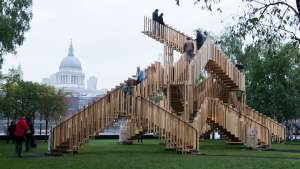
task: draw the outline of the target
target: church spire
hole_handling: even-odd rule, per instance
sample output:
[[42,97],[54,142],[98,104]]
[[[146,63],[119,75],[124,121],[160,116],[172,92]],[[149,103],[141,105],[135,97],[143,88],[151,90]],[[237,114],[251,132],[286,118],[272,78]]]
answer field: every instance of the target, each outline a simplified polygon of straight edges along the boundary
[[70,45],[68,51],[68,56],[74,56],[74,51],[72,43],[72,39],[71,38]]

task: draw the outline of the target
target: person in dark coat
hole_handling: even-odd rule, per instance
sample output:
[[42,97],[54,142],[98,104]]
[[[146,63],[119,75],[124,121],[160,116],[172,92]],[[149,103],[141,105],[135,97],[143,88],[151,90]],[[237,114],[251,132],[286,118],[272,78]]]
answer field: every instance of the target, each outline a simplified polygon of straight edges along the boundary
[[140,67],[137,67],[136,78],[136,83],[137,85],[141,83],[145,78],[145,74],[143,70],[140,69]]
[[158,23],[162,25],[165,25],[163,18],[163,13],[161,13],[158,17]]
[[162,38],[164,36],[164,32],[163,27],[164,29],[163,25],[165,25],[163,18],[163,13],[161,13],[158,17],[158,24],[159,22],[158,31],[159,34]]
[[36,147],[34,137],[34,127],[31,119],[29,118],[27,119],[26,120],[26,121],[28,125],[29,129],[27,133],[25,135],[25,149],[27,153],[31,147]]
[[20,117],[16,124],[15,134],[16,148],[16,152],[19,158],[20,157],[21,157],[22,150],[22,146],[24,138],[24,137],[26,133],[29,128],[29,127],[25,120],[24,115]]
[[152,20],[154,21],[158,21],[158,14],[159,10],[158,9],[154,9],[156,10],[152,13]]
[[14,135],[15,131],[15,122],[13,121],[12,120],[9,126],[8,125],[7,134],[7,144],[9,144],[10,140],[14,143],[15,141],[15,133]]
[[157,29],[158,25],[157,27],[158,23],[157,24],[158,20],[158,14],[159,10],[158,9],[154,9],[156,10],[152,13],[153,27],[152,25],[153,33],[156,34],[157,30]]
[[186,58],[189,63],[190,63],[191,59],[192,60],[194,53],[194,44],[193,40],[189,37],[187,37],[186,42],[184,44],[184,53],[186,54]]
[[201,30],[196,30],[196,42],[197,50],[199,50],[201,48],[205,41],[207,37],[207,33],[205,30],[203,34]]
[[236,68],[242,72],[243,72],[244,68],[244,65],[240,63],[238,63],[234,66],[236,66]]
[[143,143],[143,134],[142,133],[137,136],[138,142],[139,144],[139,142]]

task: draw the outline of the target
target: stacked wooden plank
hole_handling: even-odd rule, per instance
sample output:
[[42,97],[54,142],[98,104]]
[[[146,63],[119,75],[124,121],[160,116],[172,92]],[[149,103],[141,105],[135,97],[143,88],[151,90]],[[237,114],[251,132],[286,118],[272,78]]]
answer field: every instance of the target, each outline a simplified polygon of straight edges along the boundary
[[[214,129],[218,129],[221,134],[228,140],[246,144],[247,140],[247,133],[252,132],[255,139],[254,144],[269,145],[272,137],[277,141],[284,139],[285,133],[285,127],[274,120],[252,109],[237,99],[232,92],[237,90],[241,91],[245,91],[245,77],[225,56],[211,40],[206,40],[200,50],[195,51],[195,56],[189,64],[184,53],[181,57],[175,64],[173,60],[173,50],[183,53],[183,44],[188,36],[167,25],[161,25],[145,17],[144,22],[144,29],[143,33],[164,44],[164,63],[155,62],[145,69],[145,78],[140,84],[135,84],[135,80],[131,79],[111,90],[107,95],[84,108],[74,115],[69,118],[62,121],[52,130],[52,151],[77,151],[80,145],[88,141],[93,136],[112,124],[121,117],[129,118],[126,124],[127,138],[131,139],[135,139],[138,134],[146,132],[151,132],[158,136],[162,139],[167,148],[175,149],[176,151],[187,152],[197,151],[198,147],[199,136],[208,132]],[[177,111],[184,111],[179,114],[172,113],[172,101],[181,104]],[[162,93],[164,94],[163,98],[156,104],[149,100]],[[125,94],[124,89],[125,84],[130,84],[131,94]],[[204,73],[209,77],[198,84],[199,76]]]
[[[223,82],[227,87],[233,90],[240,90],[245,91],[245,80],[244,76],[225,56],[211,40],[207,40],[203,46],[199,51],[194,50],[196,54],[193,63],[194,64],[190,64],[190,68],[185,64],[179,62],[186,62],[185,56],[182,56],[180,60],[176,64],[174,69],[175,75],[175,82],[183,82],[187,79],[188,73],[187,75],[188,70],[186,69],[190,69],[190,77],[190,82],[195,82],[198,74],[206,66],[210,72],[217,74],[218,76]],[[143,33],[152,38],[160,42],[181,53],[185,52],[183,49],[184,43],[189,36],[177,30],[168,25],[162,25],[150,19],[151,18],[144,17],[144,29]]]
[[180,53],[183,53],[184,49],[184,43],[189,36],[185,35],[184,33],[180,32],[172,27],[166,24],[164,25],[162,25],[157,22],[152,20],[152,19],[145,17],[144,18],[144,29],[142,33],[160,42],[161,43],[168,45],[170,47]]
[[211,45],[211,50],[213,50],[211,57],[206,66],[209,71],[214,74],[223,82],[224,86],[230,89],[235,90],[245,91],[245,78],[244,74],[239,71],[235,66],[235,65],[231,63],[229,59],[225,57],[224,53],[222,53],[220,49],[215,45]]
[[185,55],[181,56],[179,60],[175,63],[173,68],[174,70],[174,79],[172,83],[173,84],[184,84],[188,79],[188,66],[189,64],[187,60],[186,59]]
[[280,142],[284,140],[285,138],[285,126],[272,119],[261,113],[253,109],[247,105],[246,104],[243,108],[243,109],[242,113],[247,116],[253,119],[259,123],[264,125],[267,126],[271,133],[273,137],[273,141]]
[[128,132],[131,138],[140,132],[146,131],[153,132],[165,141],[167,147],[175,149],[176,151],[187,152],[197,151],[198,140],[197,131],[189,124],[173,114],[148,100],[142,97],[128,96],[123,93],[121,89],[115,89],[107,95],[66,120],[58,124],[53,130],[53,141],[52,143],[53,151],[60,151],[64,152],[68,151],[72,152],[77,151],[80,145],[88,141],[93,136],[100,132],[117,120],[121,116],[129,116],[133,125]]
[[[201,108],[201,115],[207,117],[208,123],[216,128],[217,128],[227,136],[229,140],[234,141],[239,141],[246,144],[246,134],[247,128],[254,128],[257,133],[257,138],[261,146],[269,146],[271,142],[271,135],[270,131],[267,126],[262,124],[258,122],[254,119],[239,112],[234,108],[229,105],[224,104],[223,102],[218,99],[206,98]],[[199,126],[201,122],[194,120],[194,126]]]
[[[78,149],[80,145],[88,141],[89,138],[100,132],[108,126],[110,126],[119,116],[119,114],[125,115],[128,114],[129,105],[128,104],[129,99],[120,88],[114,90],[102,98],[94,102],[80,111],[74,115],[63,121],[53,128],[53,140],[52,144],[53,150],[58,151],[62,151],[67,150],[74,151]],[[66,146],[66,142],[69,147],[59,147],[63,144]]]
[[164,66],[163,64],[164,68],[164,85],[167,85],[173,82],[174,80],[173,63],[174,63],[173,58],[173,49],[167,45],[164,45]]
[[195,86],[193,94],[194,96],[194,100],[196,104],[196,109],[200,109],[201,105],[205,99],[207,97],[214,98],[218,98],[227,103],[228,101],[228,96],[227,98],[228,91],[215,79],[211,76],[206,79],[202,81],[199,85]]

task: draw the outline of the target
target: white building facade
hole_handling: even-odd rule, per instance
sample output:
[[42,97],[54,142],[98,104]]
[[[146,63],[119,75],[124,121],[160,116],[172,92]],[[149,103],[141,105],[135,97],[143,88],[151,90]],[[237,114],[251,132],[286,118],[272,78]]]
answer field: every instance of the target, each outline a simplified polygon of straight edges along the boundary
[[59,71],[53,74],[48,78],[43,78],[42,83],[50,86],[54,86],[55,88],[63,90],[67,95],[66,99],[68,106],[68,111],[67,116],[72,112],[74,112],[81,108],[88,103],[96,98],[101,97],[108,91],[104,89],[100,90],[97,90],[97,78],[93,76],[89,78],[88,83],[88,88],[85,87],[85,75],[82,68],[81,64],[78,58],[74,54],[74,50],[72,42],[71,42],[69,47],[67,56],[63,58],[61,62],[59,67]]

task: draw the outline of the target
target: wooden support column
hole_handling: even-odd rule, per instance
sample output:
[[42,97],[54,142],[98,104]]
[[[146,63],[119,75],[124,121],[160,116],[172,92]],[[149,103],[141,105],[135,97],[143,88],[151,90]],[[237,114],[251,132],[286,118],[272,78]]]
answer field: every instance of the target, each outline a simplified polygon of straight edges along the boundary
[[173,64],[173,49],[166,44],[168,43],[165,43],[164,48],[164,67],[165,69],[164,74],[164,78],[165,84],[167,84],[171,82],[172,80],[173,82],[173,70],[172,72]]
[[188,84],[185,84],[184,89],[184,109],[183,120],[185,121],[189,121],[191,116],[192,116],[193,112],[193,86]]

